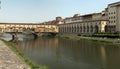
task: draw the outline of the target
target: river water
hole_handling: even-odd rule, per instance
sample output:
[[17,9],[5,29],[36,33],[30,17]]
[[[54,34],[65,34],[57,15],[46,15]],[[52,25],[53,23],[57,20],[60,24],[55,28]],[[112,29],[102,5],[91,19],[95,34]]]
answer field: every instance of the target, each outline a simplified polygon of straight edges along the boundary
[[[107,43],[94,41],[82,40],[74,40],[61,38],[55,37],[40,37],[36,39],[35,40],[32,36],[24,35],[19,35],[19,42],[16,43],[16,47],[23,53],[33,61],[41,65],[49,66],[47,67],[50,69],[120,69],[120,45],[115,44],[111,43]],[[1,37],[7,40],[9,40],[11,39],[11,35],[8,35],[8,34]]]

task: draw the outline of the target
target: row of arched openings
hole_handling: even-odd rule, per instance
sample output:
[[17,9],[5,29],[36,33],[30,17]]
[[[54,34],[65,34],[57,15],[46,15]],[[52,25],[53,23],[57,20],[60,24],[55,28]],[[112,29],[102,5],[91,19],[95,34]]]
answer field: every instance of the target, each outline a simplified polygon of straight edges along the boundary
[[97,33],[99,32],[99,28],[96,24],[96,26],[82,26],[84,27],[80,26],[81,27],[77,26],[73,27],[74,26],[66,26],[68,27],[62,26],[64,27],[60,26],[59,28],[59,32],[62,33],[90,33],[90,32],[94,33],[92,32]]

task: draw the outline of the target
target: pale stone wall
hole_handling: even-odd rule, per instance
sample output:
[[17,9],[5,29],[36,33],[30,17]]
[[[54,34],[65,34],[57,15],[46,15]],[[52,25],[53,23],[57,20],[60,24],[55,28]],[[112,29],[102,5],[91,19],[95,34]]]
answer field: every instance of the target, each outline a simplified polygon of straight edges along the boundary
[[62,34],[72,34],[79,35],[77,34],[84,35],[90,35],[94,33],[105,32],[105,27],[107,23],[107,21],[103,21],[95,20],[97,21],[93,21],[81,22],[75,23],[63,24],[59,25],[59,33]]
[[93,14],[92,19],[95,20],[100,20],[102,16],[101,13],[97,13],[99,14]]
[[[109,4],[107,8],[103,11],[99,13],[97,13],[87,14],[85,15],[74,17],[75,16],[67,18],[64,19],[66,25],[67,24],[71,24],[66,26],[68,27],[62,26],[64,27],[60,27],[62,33],[63,31],[65,34],[67,28],[67,34],[69,30],[69,33],[76,33],[78,32],[82,34],[92,33],[90,34],[97,32],[114,32],[112,33],[116,32],[120,32],[120,2],[116,2],[116,3]],[[80,23],[76,25],[74,23]],[[97,31],[95,28],[97,28],[98,27]],[[97,20],[99,21],[96,21]]]
[[116,31],[118,31],[120,34],[120,5],[118,6],[117,7],[117,18]]
[[109,20],[108,24],[107,24],[109,28],[109,32],[120,32],[120,27],[119,29],[120,25],[120,2],[116,2],[116,3],[109,4],[108,7],[108,16]]

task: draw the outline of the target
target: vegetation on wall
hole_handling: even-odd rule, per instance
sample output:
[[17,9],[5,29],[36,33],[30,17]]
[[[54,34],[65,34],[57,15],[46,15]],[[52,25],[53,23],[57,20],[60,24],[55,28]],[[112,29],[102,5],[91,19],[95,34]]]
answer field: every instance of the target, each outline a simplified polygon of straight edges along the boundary
[[98,34],[93,34],[92,37],[99,37],[106,38],[104,37],[109,38],[120,38],[120,34],[118,33],[96,33]]

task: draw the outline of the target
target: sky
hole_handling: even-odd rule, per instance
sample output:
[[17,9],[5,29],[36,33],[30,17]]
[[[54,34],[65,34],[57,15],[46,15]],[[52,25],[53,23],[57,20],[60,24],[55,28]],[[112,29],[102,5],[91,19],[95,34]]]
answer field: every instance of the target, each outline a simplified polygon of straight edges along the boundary
[[118,0],[1,0],[1,4],[0,7],[1,5],[0,14],[0,22],[19,23],[41,23],[47,21],[54,20],[56,16],[61,16],[62,18],[71,17],[75,14],[79,13],[81,15],[92,13],[95,13],[100,12],[106,8],[108,4],[120,1]]

